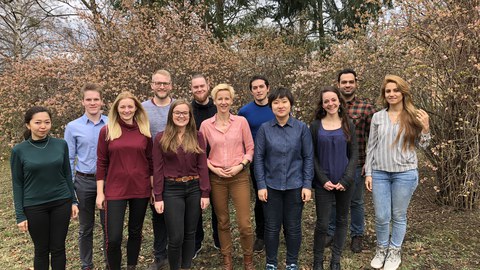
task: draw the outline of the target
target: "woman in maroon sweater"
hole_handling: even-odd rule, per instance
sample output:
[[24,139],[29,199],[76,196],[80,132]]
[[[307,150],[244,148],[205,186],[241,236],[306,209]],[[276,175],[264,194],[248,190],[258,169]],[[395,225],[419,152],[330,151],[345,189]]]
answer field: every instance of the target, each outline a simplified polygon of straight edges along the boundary
[[171,105],[168,115],[166,129],[158,134],[154,141],[153,151],[155,208],[158,213],[165,213],[165,219],[168,237],[168,258],[171,270],[189,269],[195,252],[195,232],[201,209],[205,209],[209,204],[210,185],[207,165],[205,141],[202,134],[197,131],[190,103],[185,100],[177,100]]
[[135,269],[141,245],[143,223],[151,191],[151,184],[153,172],[152,156],[152,143],[148,118],[146,113],[138,99],[129,92],[122,92],[115,100],[110,110],[108,124],[101,129],[99,137],[97,152],[97,193],[96,204],[99,209],[105,209],[106,245],[108,266],[112,270],[121,270],[121,247],[124,221],[127,204],[129,208],[127,254],[127,269]]

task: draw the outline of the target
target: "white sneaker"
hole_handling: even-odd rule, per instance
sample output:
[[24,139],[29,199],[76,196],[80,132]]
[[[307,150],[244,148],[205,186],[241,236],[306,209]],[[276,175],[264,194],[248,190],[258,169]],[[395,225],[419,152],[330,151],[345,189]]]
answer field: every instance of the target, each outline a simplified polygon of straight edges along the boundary
[[396,270],[399,266],[401,262],[401,252],[400,248],[396,248],[390,247],[388,251],[388,254],[386,258],[384,266],[384,270]]
[[387,247],[378,247],[377,246],[375,255],[371,262],[370,266],[376,269],[379,269],[383,267],[387,256],[387,251],[388,251]]

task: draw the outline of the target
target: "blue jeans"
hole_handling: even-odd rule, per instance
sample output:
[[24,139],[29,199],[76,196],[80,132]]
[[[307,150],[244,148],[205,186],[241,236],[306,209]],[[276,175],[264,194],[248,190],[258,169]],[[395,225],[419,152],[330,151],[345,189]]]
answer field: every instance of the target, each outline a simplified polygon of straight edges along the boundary
[[200,201],[201,196],[198,179],[185,182],[177,182],[165,179],[163,196],[164,204],[164,212],[168,238],[168,258],[171,270],[186,269],[191,268],[192,259],[195,252],[195,234],[198,220],[201,212]]
[[278,262],[277,258],[279,242],[279,234],[283,223],[284,230],[287,253],[286,256],[286,265],[297,264],[298,258],[298,254],[300,249],[302,237],[301,225],[302,213],[304,204],[301,195],[302,188],[282,191],[273,189],[267,187],[268,194],[268,198],[267,202],[262,202],[263,206],[263,211],[265,218],[265,228],[264,237],[266,253],[266,263],[277,266]]
[[[372,191],[375,213],[375,222],[378,247],[385,247],[392,246],[396,248],[400,248],[402,244],[406,231],[407,219],[407,209],[414,191],[418,184],[418,172],[415,168],[404,172],[390,172],[375,170],[372,173]],[[392,222],[392,231],[390,239],[390,222]]]
[[330,262],[339,263],[340,261],[343,248],[347,234],[348,224],[348,215],[351,198],[353,192],[353,188],[349,188],[345,191],[340,191],[336,190],[328,191],[322,187],[315,188],[315,197],[316,213],[317,217],[314,235],[314,266],[316,267],[323,262],[325,245],[325,238],[327,234],[333,202],[336,202],[335,206],[337,214],[336,217],[336,229],[333,236],[332,251],[332,258]]
[[[361,175],[363,165],[356,168],[354,179],[354,184],[351,188],[353,189],[353,194],[351,199],[350,208],[351,219],[350,224],[350,237],[359,236],[363,236],[364,232],[365,225],[364,218],[364,190],[365,192],[364,176]],[[332,208],[328,230],[328,235],[333,236],[335,231],[336,209],[334,201]]]

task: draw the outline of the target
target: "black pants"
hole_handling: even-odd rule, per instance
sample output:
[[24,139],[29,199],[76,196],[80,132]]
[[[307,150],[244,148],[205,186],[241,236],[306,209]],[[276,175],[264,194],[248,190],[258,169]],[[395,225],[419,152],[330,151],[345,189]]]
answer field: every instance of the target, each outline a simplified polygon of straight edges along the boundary
[[[218,222],[214,207],[213,206],[212,198],[210,195],[211,222],[212,234],[212,235],[214,242],[214,243],[216,247],[220,247],[220,244],[218,234]],[[203,221],[202,212],[200,212],[199,221],[198,219],[195,237],[195,250],[197,250],[201,248],[203,240],[204,240],[205,234],[203,226]]]
[[331,262],[338,263],[340,260],[347,233],[348,223],[348,216],[353,188],[349,188],[345,191],[340,191],[336,190],[328,191],[321,187],[315,188],[315,197],[316,213],[317,217],[314,235],[314,266],[318,265],[323,261],[323,257],[325,246],[325,240],[328,230],[328,226],[330,219],[331,211],[333,202],[336,202],[336,227],[333,238],[332,249],[332,257]]
[[106,205],[105,212],[106,218],[105,222],[107,238],[106,240],[107,258],[110,270],[120,270],[121,266],[122,254],[121,249],[123,234],[124,221],[127,205],[128,203],[129,211],[128,229],[127,252],[127,265],[137,265],[138,257],[140,251],[142,238],[142,230],[148,202],[149,202],[149,198],[134,198],[136,199],[116,200],[110,200],[106,201]]
[[164,214],[158,214],[155,209],[154,205],[150,204],[150,206],[152,213],[152,222],[154,237],[154,243],[153,243],[155,262],[159,262],[167,259],[167,235],[165,221]]
[[255,204],[254,208],[255,220],[256,227],[255,228],[255,234],[257,239],[264,239],[265,223],[264,211],[263,208],[262,201],[259,200],[258,195],[258,191],[257,184],[254,172],[254,168],[253,161],[250,165],[250,176],[255,192]]
[[49,270],[50,258],[51,255],[51,270],[62,270],[66,269],[66,263],[65,242],[68,230],[72,207],[72,199],[62,199],[34,206],[24,207],[24,212],[28,221],[28,229],[34,244],[35,253],[34,260],[34,266],[35,270]]
[[[96,204],[97,189],[95,176],[89,177],[76,174],[74,183],[75,189],[79,203],[78,205],[79,209],[79,236],[78,238],[79,242],[80,260],[82,269],[94,269],[93,260],[93,233],[95,225]],[[104,211],[100,209],[100,222],[104,232]],[[104,251],[105,249],[105,242],[104,244]],[[105,232],[104,234],[104,240],[105,238]]]
[[198,180],[193,180],[186,182],[176,182],[165,180],[165,189],[163,193],[164,205],[164,212],[167,229],[168,239],[168,258],[170,266],[170,270],[177,270],[181,268],[187,269],[191,268],[191,264],[195,249],[195,234],[197,222],[201,213],[200,201],[201,195]]

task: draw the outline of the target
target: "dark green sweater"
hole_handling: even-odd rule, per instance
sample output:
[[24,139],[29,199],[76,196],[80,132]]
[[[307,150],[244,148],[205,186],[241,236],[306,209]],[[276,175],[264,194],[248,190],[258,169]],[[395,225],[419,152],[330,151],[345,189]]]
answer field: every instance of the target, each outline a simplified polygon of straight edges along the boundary
[[34,141],[31,138],[15,146],[12,150],[10,162],[11,166],[14,200],[17,223],[27,220],[24,211],[24,207],[32,206],[63,199],[72,199],[73,203],[77,203],[73,185],[67,145],[65,141],[47,136],[45,139]]

